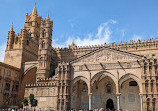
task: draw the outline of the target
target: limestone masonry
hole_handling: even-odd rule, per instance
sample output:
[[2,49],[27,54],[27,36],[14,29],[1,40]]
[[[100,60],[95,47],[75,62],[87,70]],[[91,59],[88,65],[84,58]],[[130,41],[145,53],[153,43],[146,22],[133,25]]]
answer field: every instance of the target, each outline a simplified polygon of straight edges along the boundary
[[[38,101],[38,105],[35,109],[62,111],[68,109],[97,109],[101,108],[120,109],[126,109],[129,111],[158,111],[158,104],[156,104],[158,99],[158,75],[157,68],[158,64],[157,60],[158,56],[158,40],[154,39],[133,41],[121,43],[115,43],[91,46],[86,46],[78,47],[73,43],[67,48],[56,48],[52,47],[52,41],[53,21],[49,17],[49,15],[44,19],[37,14],[36,5],[30,15],[26,14],[25,23],[20,34],[15,34],[13,27],[8,32],[7,46],[5,52],[5,57],[4,62],[5,63],[0,63],[0,69],[2,64],[4,69],[11,68],[11,71],[16,72],[18,79],[13,79],[9,76],[5,79],[3,75],[5,73],[0,70],[0,84],[2,91],[0,89],[0,98],[4,98],[2,102],[0,99],[0,107],[5,107],[17,104],[21,107],[21,102],[24,97],[28,97],[32,92]],[[13,89],[12,91],[13,83],[15,88],[18,87],[18,92],[14,91],[16,96],[14,100],[18,100],[17,103],[11,102],[6,103],[6,97],[12,97]]]

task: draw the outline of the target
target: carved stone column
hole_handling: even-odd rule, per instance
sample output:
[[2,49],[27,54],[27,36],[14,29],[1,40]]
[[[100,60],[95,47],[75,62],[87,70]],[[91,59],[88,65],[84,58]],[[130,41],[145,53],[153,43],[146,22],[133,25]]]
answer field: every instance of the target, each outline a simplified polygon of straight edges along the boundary
[[120,95],[122,94],[118,93],[116,94],[117,96],[117,110],[119,111],[120,109]]
[[150,72],[149,67],[149,62],[147,62],[147,78],[148,82],[147,87],[148,85],[147,90],[148,92],[146,93],[151,93],[151,87],[149,82],[151,81],[149,81],[150,77],[150,73],[149,70]]
[[143,111],[143,94],[139,94],[140,98],[141,110],[142,111]]
[[89,110],[92,110],[92,93],[88,94],[89,98]]

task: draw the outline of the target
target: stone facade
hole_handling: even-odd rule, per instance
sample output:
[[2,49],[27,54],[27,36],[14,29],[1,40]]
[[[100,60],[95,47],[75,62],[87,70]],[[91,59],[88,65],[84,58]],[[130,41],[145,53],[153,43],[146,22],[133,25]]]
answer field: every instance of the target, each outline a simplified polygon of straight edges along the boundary
[[53,21],[51,21],[48,14],[45,20],[37,14],[36,5],[30,15],[26,14],[25,24],[20,34],[15,34],[12,27],[8,34],[7,47],[5,53],[5,63],[21,69],[21,80],[19,92],[19,101],[26,97],[31,93],[33,93],[38,101],[38,106],[35,108],[42,108],[42,110],[53,110],[62,111],[68,109],[96,109],[101,108],[120,109],[126,109],[129,111],[158,111],[158,105],[156,103],[158,99],[158,76],[157,69],[158,47],[158,40],[153,40],[153,39],[141,41],[142,40],[119,43],[115,43],[91,46],[77,46],[73,43],[67,48],[52,48],[52,39]]

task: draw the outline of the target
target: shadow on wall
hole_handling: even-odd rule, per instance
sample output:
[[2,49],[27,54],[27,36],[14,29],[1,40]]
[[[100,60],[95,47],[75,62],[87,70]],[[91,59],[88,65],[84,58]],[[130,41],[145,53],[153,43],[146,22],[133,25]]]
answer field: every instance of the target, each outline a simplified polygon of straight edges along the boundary
[[25,92],[25,88],[26,84],[29,84],[37,82],[36,81],[36,75],[37,67],[34,67],[26,73],[23,77],[21,81],[21,84],[19,90],[19,101],[18,99],[19,103],[19,106],[22,107],[22,104],[21,103],[24,97]]

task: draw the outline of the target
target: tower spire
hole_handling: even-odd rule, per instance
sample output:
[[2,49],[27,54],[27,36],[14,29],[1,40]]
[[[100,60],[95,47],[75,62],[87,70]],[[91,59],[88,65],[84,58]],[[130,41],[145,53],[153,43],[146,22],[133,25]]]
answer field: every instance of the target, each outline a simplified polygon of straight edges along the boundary
[[32,13],[32,15],[38,15],[36,7],[36,3],[35,3]]
[[49,14],[47,14],[46,20],[50,20]]

